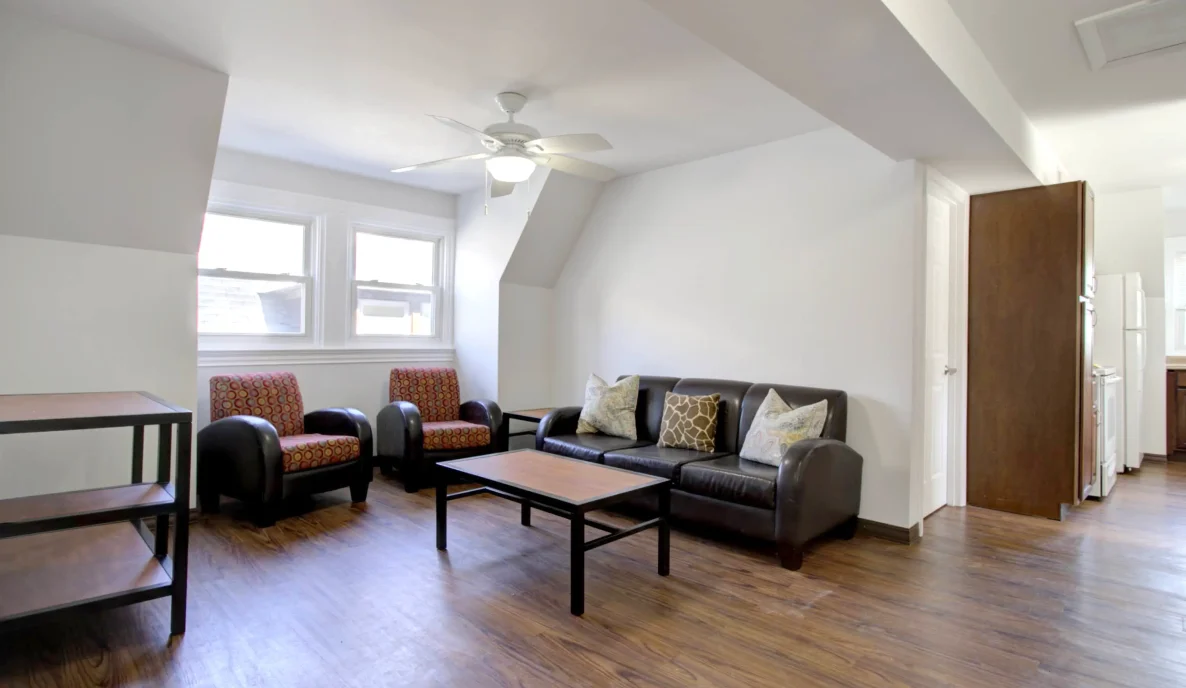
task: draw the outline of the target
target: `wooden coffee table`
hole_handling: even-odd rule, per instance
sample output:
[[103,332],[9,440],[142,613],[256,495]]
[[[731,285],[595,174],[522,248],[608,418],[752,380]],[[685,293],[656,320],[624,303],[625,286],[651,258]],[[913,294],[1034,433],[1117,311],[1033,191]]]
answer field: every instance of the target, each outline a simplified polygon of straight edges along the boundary
[[[570,520],[571,614],[582,615],[584,610],[584,555],[587,551],[654,527],[659,528],[658,557],[658,572],[662,577],[669,574],[670,544],[669,516],[671,482],[667,479],[531,450],[521,450],[437,463],[436,488],[437,550],[446,550],[446,517],[448,501],[481,494],[492,494],[521,504],[521,524],[530,527],[533,508]],[[656,492],[659,500],[659,517],[625,528],[620,528],[586,518],[585,514],[631,497]],[[484,486],[451,494],[447,494],[447,483],[459,479]],[[584,540],[584,529],[587,525],[609,533],[589,541]]]

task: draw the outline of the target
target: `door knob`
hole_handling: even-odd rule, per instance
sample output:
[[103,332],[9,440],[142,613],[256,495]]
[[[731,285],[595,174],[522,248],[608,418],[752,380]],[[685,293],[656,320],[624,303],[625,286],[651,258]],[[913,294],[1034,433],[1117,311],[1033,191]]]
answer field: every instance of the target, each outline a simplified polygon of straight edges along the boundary
[[954,375],[957,371],[957,369],[945,365],[944,370],[944,375]]

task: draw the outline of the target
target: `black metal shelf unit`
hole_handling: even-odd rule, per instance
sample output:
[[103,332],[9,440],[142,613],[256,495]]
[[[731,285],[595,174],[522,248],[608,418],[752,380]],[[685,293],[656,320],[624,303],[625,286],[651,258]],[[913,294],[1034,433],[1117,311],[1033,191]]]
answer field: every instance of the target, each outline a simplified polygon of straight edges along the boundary
[[[191,465],[192,413],[144,392],[0,395],[0,435],[120,427],[132,427],[131,478],[127,485],[0,500],[0,629],[85,610],[106,608],[171,596],[171,634],[181,634],[185,631],[188,554],[188,526]],[[157,481],[143,482],[145,426],[158,426]],[[174,475],[173,446],[174,426],[176,430],[176,470]],[[143,520],[154,517],[155,529],[149,529]]]

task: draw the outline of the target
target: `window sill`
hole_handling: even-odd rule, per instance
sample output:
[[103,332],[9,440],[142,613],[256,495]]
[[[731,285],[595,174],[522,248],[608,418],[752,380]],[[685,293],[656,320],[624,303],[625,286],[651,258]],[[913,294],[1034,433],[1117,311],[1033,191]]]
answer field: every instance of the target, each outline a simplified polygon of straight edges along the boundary
[[266,365],[306,365],[329,364],[384,363],[400,363],[407,362],[452,364],[456,355],[452,348],[438,347],[420,347],[416,348],[308,348],[233,350],[206,350],[198,352],[198,367],[224,367]]

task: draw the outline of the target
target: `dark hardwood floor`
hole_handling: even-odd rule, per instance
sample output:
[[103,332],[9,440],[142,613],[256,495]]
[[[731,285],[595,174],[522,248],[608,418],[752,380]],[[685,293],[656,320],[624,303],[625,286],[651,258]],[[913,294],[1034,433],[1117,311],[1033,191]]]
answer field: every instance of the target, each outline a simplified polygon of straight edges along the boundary
[[189,623],[185,638],[168,643],[169,601],[160,600],[0,637],[0,685],[5,686],[482,686],[513,685],[548,686],[1186,686],[1186,464],[1147,463],[1138,475],[1122,476],[1112,498],[1075,510],[1065,523],[976,509],[944,509],[927,520],[922,544],[909,547],[858,535],[852,542],[825,542],[810,552],[800,573],[780,569],[770,552],[741,548],[675,531],[670,578],[655,574],[656,534],[652,531],[594,551],[587,558],[587,606],[583,619],[568,615],[568,522],[537,512],[532,528],[521,527],[517,505],[484,496],[450,503],[449,552],[435,551],[432,490],[407,496],[398,485],[377,477],[366,507],[351,508],[344,491],[320,498],[306,512],[262,531],[229,513],[197,522],[192,530]]

